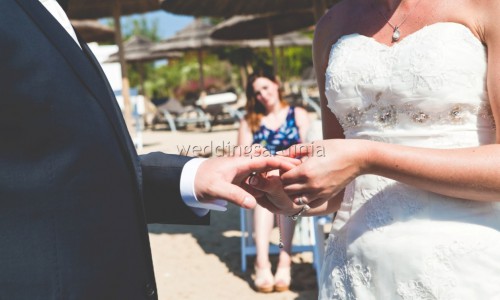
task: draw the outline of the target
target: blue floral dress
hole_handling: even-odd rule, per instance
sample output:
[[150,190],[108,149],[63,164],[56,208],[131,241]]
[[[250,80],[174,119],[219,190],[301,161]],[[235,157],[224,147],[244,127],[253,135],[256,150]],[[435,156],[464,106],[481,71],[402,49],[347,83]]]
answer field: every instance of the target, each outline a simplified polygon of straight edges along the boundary
[[253,144],[260,144],[274,155],[278,151],[286,149],[292,145],[296,144],[301,143],[299,132],[296,122],[295,117],[295,107],[291,106],[289,109],[285,122],[276,130],[272,130],[263,125],[253,134]]

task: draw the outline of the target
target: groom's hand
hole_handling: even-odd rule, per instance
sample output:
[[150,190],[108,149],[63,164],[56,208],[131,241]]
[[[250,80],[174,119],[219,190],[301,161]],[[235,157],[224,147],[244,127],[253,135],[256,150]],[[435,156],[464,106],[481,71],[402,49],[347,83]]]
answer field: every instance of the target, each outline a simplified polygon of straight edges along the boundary
[[254,208],[256,204],[256,198],[249,192],[244,189],[250,190],[246,182],[249,176],[253,173],[260,173],[272,170],[280,170],[283,172],[289,171],[297,165],[298,161],[294,159],[282,157],[262,156],[257,157],[253,156],[244,156],[240,157],[220,157],[208,159],[201,164],[197,172],[195,179],[195,194],[198,200],[202,202],[218,199],[223,199],[233,203],[244,208]]
[[298,211],[302,207],[295,204],[284,191],[279,172],[275,171],[271,171],[266,174],[259,174],[250,178],[249,185],[254,189],[261,192],[259,194],[254,194],[259,205],[274,213],[286,215],[292,215]]

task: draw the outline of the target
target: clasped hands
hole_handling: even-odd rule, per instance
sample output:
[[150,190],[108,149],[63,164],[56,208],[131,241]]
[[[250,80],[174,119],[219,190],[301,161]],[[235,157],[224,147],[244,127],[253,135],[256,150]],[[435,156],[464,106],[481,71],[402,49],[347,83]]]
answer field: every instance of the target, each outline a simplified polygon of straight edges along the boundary
[[359,174],[361,168],[354,154],[357,151],[346,151],[343,140],[326,140],[309,144],[298,144],[278,153],[274,156],[264,152],[263,148],[256,147],[251,155],[212,158],[205,161],[198,170],[195,181],[195,192],[199,200],[203,202],[215,199],[223,199],[245,208],[253,208],[257,203],[272,212],[287,215],[296,215],[303,210],[304,204],[311,208],[311,213],[327,211],[328,201],[343,190],[345,186]]

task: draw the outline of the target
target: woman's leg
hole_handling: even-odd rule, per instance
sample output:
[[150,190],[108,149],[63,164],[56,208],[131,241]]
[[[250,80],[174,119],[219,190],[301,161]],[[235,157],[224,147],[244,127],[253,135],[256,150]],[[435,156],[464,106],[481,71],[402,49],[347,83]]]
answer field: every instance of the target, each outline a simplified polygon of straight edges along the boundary
[[280,218],[281,236],[284,246],[280,251],[278,264],[276,272],[274,279],[275,283],[275,291],[284,291],[288,290],[291,282],[291,253],[292,243],[295,226],[295,222],[290,218],[280,215],[279,218]]
[[270,235],[274,225],[273,214],[266,209],[260,206],[256,206],[254,210],[254,237],[256,248],[255,273],[255,278],[254,282],[256,289],[260,292],[272,292],[274,289],[274,278],[271,269],[271,264],[269,258],[269,247]]
[[292,243],[295,227],[295,222],[290,218],[286,217],[282,215],[279,215],[280,220],[281,234],[282,241],[284,245],[280,252],[279,258],[278,267],[290,267],[291,263],[291,253]]
[[257,268],[270,268],[269,253],[269,249],[270,235],[272,230],[274,226],[274,215],[266,209],[260,206],[256,206],[254,210],[254,236],[256,247],[256,260],[255,264]]

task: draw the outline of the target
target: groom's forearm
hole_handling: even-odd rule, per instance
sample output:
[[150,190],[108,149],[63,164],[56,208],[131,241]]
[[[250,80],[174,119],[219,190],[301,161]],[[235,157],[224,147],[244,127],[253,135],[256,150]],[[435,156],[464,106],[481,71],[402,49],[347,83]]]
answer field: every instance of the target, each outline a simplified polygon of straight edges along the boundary
[[183,224],[192,225],[205,225],[209,224],[210,219],[209,215],[200,217],[194,213],[192,209],[185,204],[181,196],[180,189],[180,180],[182,171],[185,164],[192,158],[184,156],[166,154],[159,152],[155,152],[140,156],[142,172],[143,192],[144,206],[147,223]]

